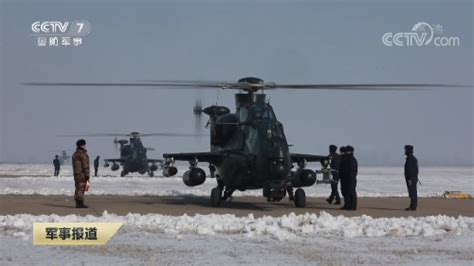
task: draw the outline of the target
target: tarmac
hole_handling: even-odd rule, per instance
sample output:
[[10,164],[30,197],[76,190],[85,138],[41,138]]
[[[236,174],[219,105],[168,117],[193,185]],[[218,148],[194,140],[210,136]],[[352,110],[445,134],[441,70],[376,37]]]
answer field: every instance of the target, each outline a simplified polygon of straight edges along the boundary
[[85,203],[90,207],[86,209],[75,209],[73,196],[10,195],[0,195],[0,215],[28,214],[39,215],[57,214],[62,216],[71,214],[82,215],[92,215],[99,216],[105,211],[119,215],[125,215],[129,213],[147,214],[152,213],[177,216],[185,214],[189,215],[200,214],[234,214],[238,216],[246,216],[251,213],[256,217],[267,216],[280,216],[294,212],[296,214],[327,212],[333,215],[343,215],[348,217],[366,215],[374,217],[398,217],[444,215],[456,217],[461,216],[474,217],[474,199],[419,198],[418,209],[414,211],[407,211],[403,210],[409,205],[409,198],[359,198],[357,211],[338,210],[342,205],[329,205],[324,198],[307,198],[306,208],[297,208],[286,198],[279,202],[267,202],[263,197],[236,197],[231,201],[222,202],[221,206],[217,208],[210,206],[209,197],[187,196],[86,196]]

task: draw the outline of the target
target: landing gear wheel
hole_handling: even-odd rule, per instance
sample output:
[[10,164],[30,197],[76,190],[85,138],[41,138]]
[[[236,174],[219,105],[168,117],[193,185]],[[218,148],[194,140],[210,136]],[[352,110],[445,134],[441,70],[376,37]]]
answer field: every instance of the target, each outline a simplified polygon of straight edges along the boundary
[[304,208],[306,203],[306,198],[305,193],[303,189],[300,188],[296,190],[294,199],[295,207],[300,208]]
[[121,172],[120,176],[123,177],[127,175],[129,173],[126,171],[121,171]]
[[218,187],[216,187],[211,190],[211,195],[210,200],[212,208],[213,207],[219,207],[221,202],[222,196],[222,190]]
[[154,176],[154,172],[153,171],[149,171],[148,175],[149,173],[149,177],[153,177]]

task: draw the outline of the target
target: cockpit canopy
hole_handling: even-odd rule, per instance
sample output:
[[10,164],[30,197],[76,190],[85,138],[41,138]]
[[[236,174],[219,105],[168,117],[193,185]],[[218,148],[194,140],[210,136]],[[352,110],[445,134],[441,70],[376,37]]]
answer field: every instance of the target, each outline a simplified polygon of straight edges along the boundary
[[238,124],[239,120],[235,114],[225,114],[220,116],[216,119],[215,124],[212,128],[211,133],[211,144],[218,146],[224,146],[233,135],[238,128]]
[[269,104],[264,104],[266,105],[259,105],[243,106],[239,108],[238,112],[239,118],[239,122],[242,123],[248,123],[252,121],[259,120],[267,120],[276,121],[276,118],[272,108]]

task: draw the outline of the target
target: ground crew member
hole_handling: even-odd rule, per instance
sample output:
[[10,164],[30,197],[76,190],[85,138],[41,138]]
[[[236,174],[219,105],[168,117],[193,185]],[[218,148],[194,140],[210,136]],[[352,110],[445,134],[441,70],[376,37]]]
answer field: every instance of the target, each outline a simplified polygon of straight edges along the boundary
[[97,178],[99,165],[100,160],[100,156],[97,156],[95,160],[94,161],[94,165],[95,175]]
[[346,165],[346,157],[347,159],[346,152],[347,150],[345,146],[341,146],[339,150],[340,156],[340,162],[338,171],[339,173],[339,178],[341,186],[341,192],[342,196],[344,199],[344,205],[339,209],[347,209],[348,204],[347,185],[348,183],[347,174],[345,170],[348,167],[344,166]]
[[417,206],[417,191],[418,173],[419,171],[417,158],[413,154],[415,148],[411,145],[406,145],[405,150],[406,160],[404,168],[404,173],[406,181],[408,192],[410,199],[410,206],[404,210],[411,211],[416,210]]
[[89,158],[86,148],[86,141],[83,139],[81,139],[76,142],[77,149],[72,158],[73,172],[74,176],[75,186],[75,193],[74,197],[76,204],[76,208],[88,208],[84,203],[84,191],[86,184],[90,177]]
[[55,159],[53,160],[54,170],[54,176],[59,176],[60,168],[60,163],[59,156],[57,155],[55,155]]
[[209,164],[210,177],[213,178],[215,178],[216,168],[213,164]]
[[[340,196],[338,190],[339,175],[338,172],[331,172],[332,176],[331,188],[331,192],[330,196],[325,200],[330,204],[332,204],[332,202],[335,198],[335,204],[338,205],[341,203]],[[331,160],[330,168],[338,171],[339,169],[341,159],[340,156],[337,152],[337,146],[333,145],[329,145],[329,152],[330,162]]]
[[354,148],[351,146],[347,146],[346,149],[346,161],[345,165],[346,169],[348,183],[347,186],[347,195],[348,199],[347,210],[356,210],[357,208],[357,196],[356,189],[357,183],[358,163],[355,157],[354,156]]

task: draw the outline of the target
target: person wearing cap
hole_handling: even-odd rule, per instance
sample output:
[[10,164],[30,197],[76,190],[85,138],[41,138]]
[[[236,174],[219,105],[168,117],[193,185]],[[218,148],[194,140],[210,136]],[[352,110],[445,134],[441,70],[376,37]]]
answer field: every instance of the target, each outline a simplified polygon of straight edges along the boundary
[[341,146],[339,150],[340,158],[340,162],[338,170],[338,176],[340,181],[341,189],[341,194],[344,199],[344,205],[339,209],[347,209],[348,198],[347,193],[347,187],[348,181],[346,169],[346,152],[347,150],[345,146]]
[[87,153],[86,146],[86,141],[83,139],[79,139],[76,143],[77,148],[75,153],[73,154],[72,159],[73,170],[75,185],[75,192],[74,199],[76,203],[76,208],[89,208],[84,203],[84,192],[86,184],[90,176],[89,157]]
[[55,159],[53,160],[54,170],[54,176],[59,176],[60,168],[60,163],[61,165],[59,158],[59,156],[57,155],[55,155]]
[[329,145],[329,150],[330,165],[331,169],[334,169],[338,171],[334,172],[331,172],[332,176],[331,188],[331,192],[330,196],[326,200],[329,204],[333,204],[332,203],[335,198],[335,204],[338,205],[341,203],[340,194],[339,196],[338,188],[339,176],[338,172],[340,164],[341,159],[339,154],[337,152],[337,146],[333,145]]
[[406,161],[404,167],[404,173],[407,186],[408,192],[410,199],[410,205],[404,210],[411,211],[416,210],[417,206],[417,194],[418,172],[418,163],[417,158],[413,155],[414,149],[413,145],[405,145],[405,149]]
[[356,189],[357,183],[358,163],[354,155],[354,148],[351,146],[346,146],[345,171],[347,178],[347,193],[346,191],[347,199],[347,204],[345,201],[346,210],[357,210],[357,196]]
[[100,162],[100,156],[97,156],[95,160],[94,161],[93,166],[94,164],[94,176],[96,176],[97,178],[98,174],[98,170]]

